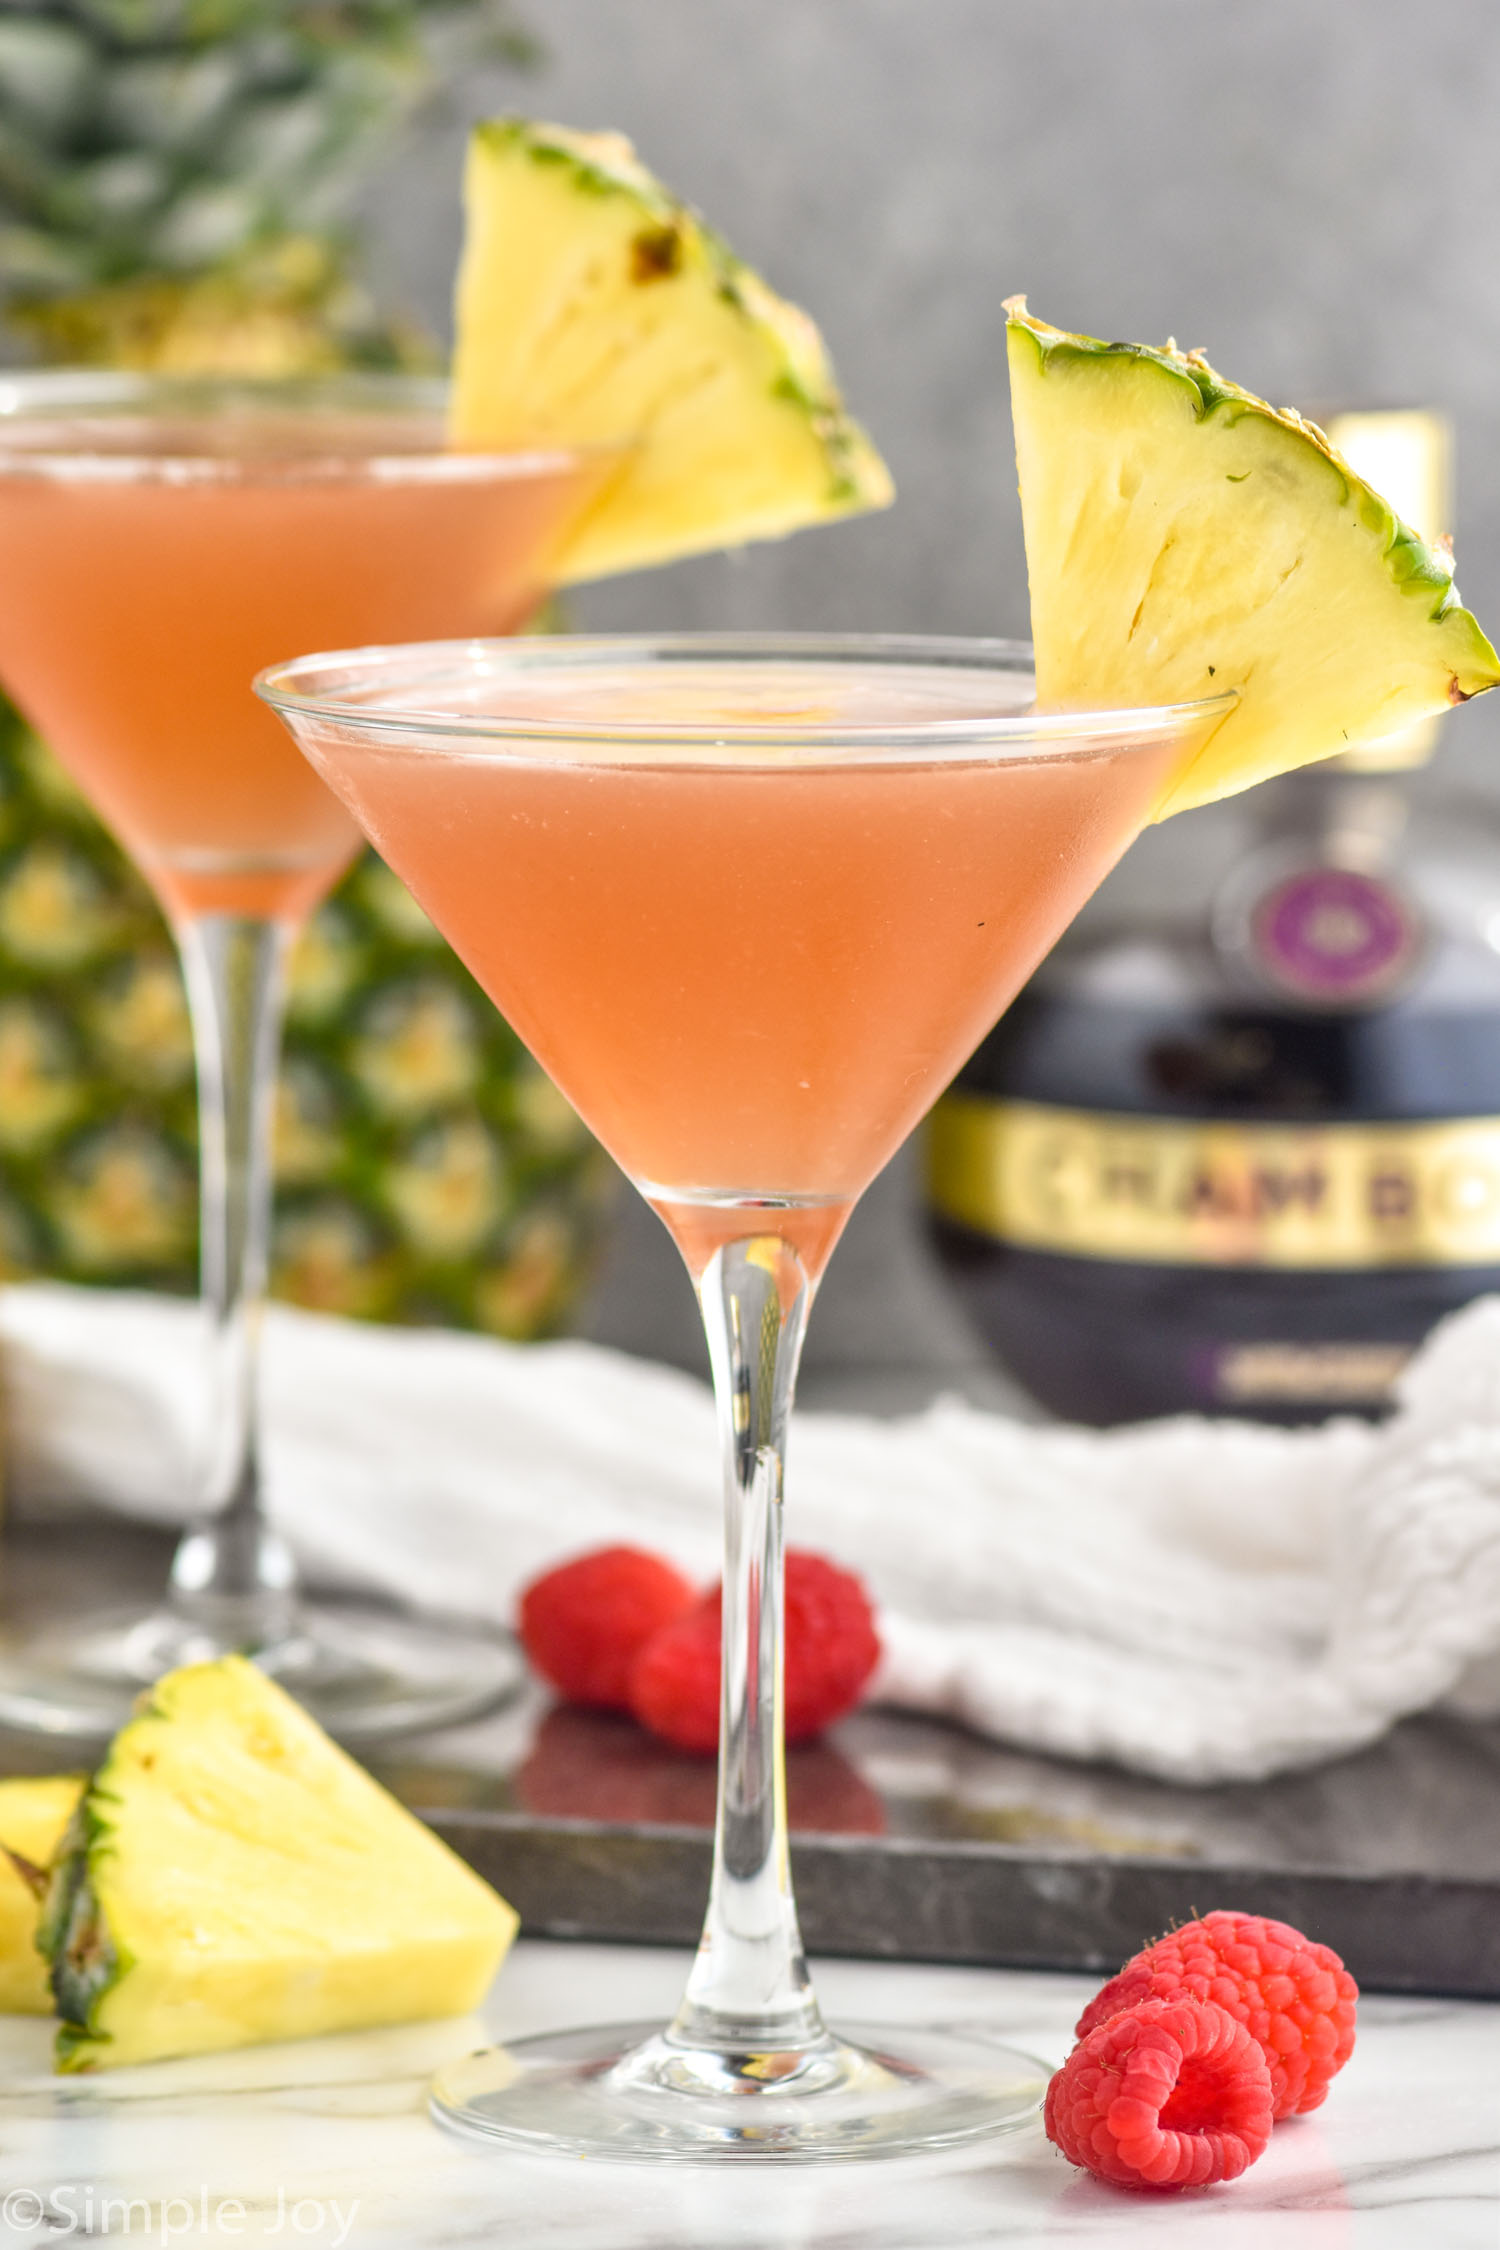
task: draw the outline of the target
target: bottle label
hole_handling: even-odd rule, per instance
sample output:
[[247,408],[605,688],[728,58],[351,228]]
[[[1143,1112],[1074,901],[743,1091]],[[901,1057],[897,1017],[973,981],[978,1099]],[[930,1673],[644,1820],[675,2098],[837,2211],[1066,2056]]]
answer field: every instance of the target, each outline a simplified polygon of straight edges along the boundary
[[1500,1118],[1321,1126],[1163,1119],[996,1100],[954,1092],[940,1100],[927,1127],[929,1199],[937,1214],[1009,1245],[1119,1262],[1335,1270],[1390,1266],[1500,1266]]

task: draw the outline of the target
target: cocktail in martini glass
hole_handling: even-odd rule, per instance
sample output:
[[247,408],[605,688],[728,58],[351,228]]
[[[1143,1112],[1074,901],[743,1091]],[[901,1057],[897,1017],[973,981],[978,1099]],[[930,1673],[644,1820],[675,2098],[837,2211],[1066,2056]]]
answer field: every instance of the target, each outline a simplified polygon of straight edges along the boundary
[[278,1049],[281,970],[290,940],[356,850],[358,830],[249,689],[258,667],[309,643],[443,632],[508,632],[528,620],[549,587],[551,558],[616,465],[608,449],[489,453],[449,448],[442,386],[375,376],[264,384],[41,373],[0,377],[0,677],[136,860],[170,918],[186,972],[197,1049],[202,1160],[202,1273],[215,1361],[209,1452],[195,1524],[178,1548],[166,1600],[151,1611],[88,1619],[8,1646],[0,1670],[0,1715],[57,1734],[99,1735],[121,1722],[137,1692],[179,1661],[247,1648],[337,1732],[354,1737],[448,1718],[489,1701],[509,1680],[514,1659],[496,1640],[301,1597],[287,1549],[263,1516],[256,1438],[256,1324],[266,1275],[271,1108]]
[[819,334],[651,176],[623,139],[510,119],[478,130],[471,153],[452,389],[376,376],[268,385],[59,375],[0,379],[0,675],[134,856],[172,918],[186,969],[198,1048],[203,1159],[203,1276],[220,1358],[213,1462],[202,1493],[202,1521],[179,1548],[166,1607],[13,1647],[0,1668],[0,1716],[63,1733],[112,1731],[137,1689],[185,1658],[246,1649],[346,1739],[441,1720],[489,1700],[512,1660],[495,1644],[298,1601],[288,1552],[261,1516],[255,1443],[253,1330],[265,1271],[269,1138],[280,966],[288,938],[346,864],[359,832],[249,689],[257,669],[308,647],[515,631],[549,588],[845,517],[891,499],[884,463],[845,411]]
[[815,1288],[854,1202],[1135,834],[1233,699],[1110,712],[1037,714],[1027,651],[990,642],[688,638],[436,645],[313,657],[270,672],[259,685],[303,749],[671,1230],[702,1304],[718,1395],[726,1490],[722,1723],[715,1869],[704,1936],[682,2008],[666,2032],[644,2024],[534,2039],[453,2065],[437,2083],[438,2113],[479,2134],[602,2155],[815,2157],[889,2153],[968,2139],[1034,2113],[1041,2066],[986,2039],[947,2031],[827,2030],[804,1968],[788,1871],[782,1754],[782,1468],[799,1348]]

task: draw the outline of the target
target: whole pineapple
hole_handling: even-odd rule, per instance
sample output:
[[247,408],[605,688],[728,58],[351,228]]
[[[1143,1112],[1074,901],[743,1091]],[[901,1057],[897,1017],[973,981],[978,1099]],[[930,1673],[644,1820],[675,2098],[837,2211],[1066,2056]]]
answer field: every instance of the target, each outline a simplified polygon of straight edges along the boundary
[[[267,374],[430,360],[428,340],[379,314],[358,282],[345,214],[352,185],[397,121],[435,82],[432,36],[485,40],[524,60],[525,33],[488,0],[47,0],[0,9],[0,310],[20,345],[46,361]],[[313,923],[294,961],[279,1116],[275,1291],[309,1306],[379,1318],[448,1322],[526,1338],[561,1325],[591,1260],[612,1170],[393,876],[366,855]],[[0,1272],[191,1290],[196,1280],[196,1107],[187,1012],[172,943],[147,890],[40,742],[0,704]]]
[[10,0],[0,12],[0,271],[6,317],[53,362],[268,374],[383,361],[427,349],[421,339],[382,320],[357,282],[347,215],[354,186],[399,119],[435,84],[434,42],[457,35],[524,62],[530,45],[501,0]]

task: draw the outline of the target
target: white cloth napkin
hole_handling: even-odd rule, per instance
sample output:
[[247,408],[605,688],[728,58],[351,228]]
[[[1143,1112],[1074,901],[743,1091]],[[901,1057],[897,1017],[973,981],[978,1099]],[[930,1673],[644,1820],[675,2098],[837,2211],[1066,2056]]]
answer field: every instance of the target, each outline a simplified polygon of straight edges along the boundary
[[[794,1425],[788,1469],[788,1537],[860,1569],[878,1601],[885,1656],[875,1691],[884,1701],[951,1717],[1014,1743],[1193,1783],[1252,1778],[1316,1762],[1371,1742],[1400,1716],[1454,1696],[1468,1709],[1500,1708],[1500,1469],[1500,1298],[1447,1322],[1410,1367],[1396,1417],[1380,1429],[1343,1421],[1294,1432],[1184,1418],[1108,1433],[1019,1424],[948,1399],[901,1422],[806,1413]],[[718,1454],[709,1394],[690,1377],[582,1343],[515,1347],[469,1336],[379,1329],[273,1307],[266,1317],[264,1407],[267,1486],[272,1513],[308,1565],[421,1604],[509,1622],[520,1586],[548,1563],[594,1544],[626,1539],[666,1552],[707,1582],[718,1571]],[[204,1374],[198,1310],[179,1301],[36,1284],[0,1290],[0,1348],[12,1506],[29,1513],[86,1501],[171,1524],[188,1515]]]

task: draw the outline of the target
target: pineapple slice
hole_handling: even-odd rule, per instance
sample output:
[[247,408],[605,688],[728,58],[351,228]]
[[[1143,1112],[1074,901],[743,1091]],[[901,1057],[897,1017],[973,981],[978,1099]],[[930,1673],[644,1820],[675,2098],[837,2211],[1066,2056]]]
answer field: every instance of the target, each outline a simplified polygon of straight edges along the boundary
[[476,128],[468,158],[466,239],[458,280],[452,423],[455,442],[470,449],[597,444],[626,447],[622,465],[553,568],[561,583],[591,578],[787,532],[891,501],[892,481],[871,443],[845,413],[822,340],[807,315],[779,298],[641,165],[627,139],[518,120],[500,120]]
[[332,1742],[285,1693],[243,1658],[233,1656],[169,1673],[118,1734],[80,1802],[52,1878],[39,1933],[59,2014],[58,2069],[76,2071],[464,2012],[479,2002],[514,1936],[518,1918],[504,1900]]
[[53,2004],[45,1967],[37,1945],[39,1889],[84,1788],[82,1776],[7,1779],[0,1782],[0,2013],[52,2014]]
[[1236,792],[1262,779],[1396,731],[1500,683],[1497,654],[1455,593],[1449,556],[1425,544],[1340,457],[1317,427],[1219,378],[1200,353],[1109,343],[1063,332],[1030,317],[1020,298],[1008,301],[1011,386],[1040,701],[1047,704],[1138,705],[1201,698],[1232,688],[1239,699],[1163,800],[1158,816]]

